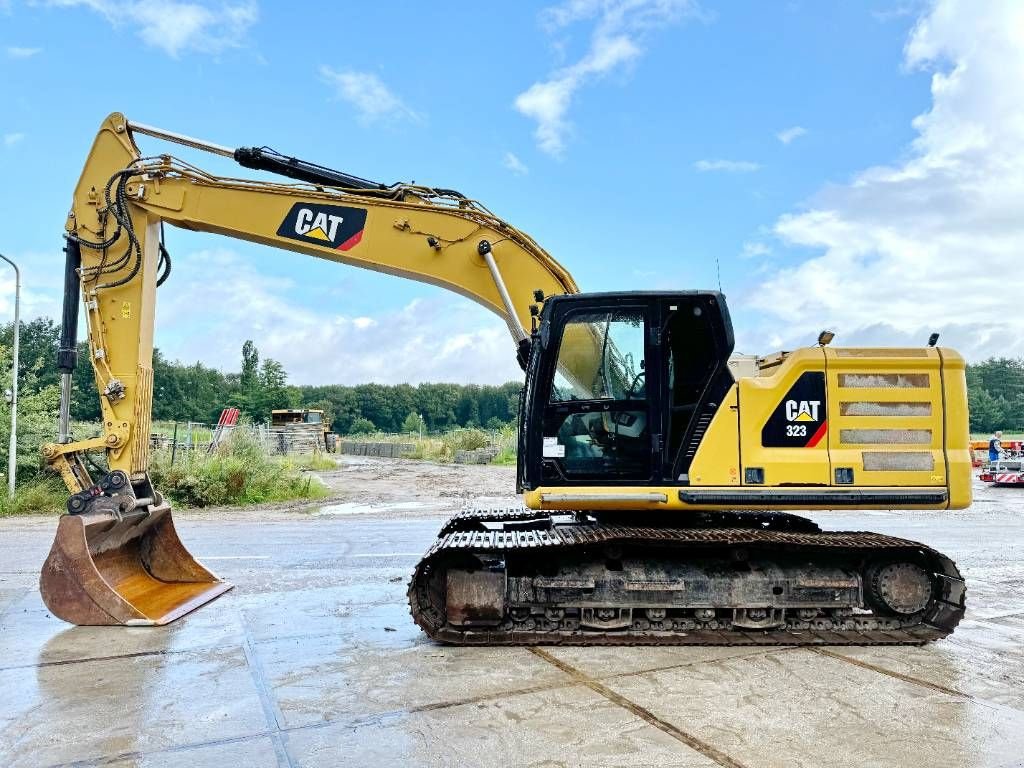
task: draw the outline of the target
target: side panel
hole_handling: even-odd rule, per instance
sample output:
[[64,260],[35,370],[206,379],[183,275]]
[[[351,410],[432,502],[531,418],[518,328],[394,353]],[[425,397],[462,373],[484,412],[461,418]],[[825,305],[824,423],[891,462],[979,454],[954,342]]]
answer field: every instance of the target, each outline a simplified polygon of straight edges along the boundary
[[937,350],[928,348],[888,349],[826,348],[829,408],[830,415],[829,448],[836,474],[852,469],[854,486],[890,487],[946,486],[943,392],[940,357]]
[[821,378],[825,370],[825,360],[821,348],[795,350],[770,376],[739,379],[739,396],[741,463],[741,480],[746,484],[747,470],[763,470],[763,486],[798,485],[827,486],[831,481],[827,435],[831,427],[827,422],[827,405],[822,400]]
[[714,416],[702,440],[689,470],[689,477],[691,485],[706,486],[731,486],[740,485],[738,385],[733,384]]
[[951,349],[939,349],[942,360],[945,413],[946,451],[950,500],[949,505],[953,510],[967,508],[972,502],[972,464],[971,459],[967,389],[965,375],[965,363],[962,357]]

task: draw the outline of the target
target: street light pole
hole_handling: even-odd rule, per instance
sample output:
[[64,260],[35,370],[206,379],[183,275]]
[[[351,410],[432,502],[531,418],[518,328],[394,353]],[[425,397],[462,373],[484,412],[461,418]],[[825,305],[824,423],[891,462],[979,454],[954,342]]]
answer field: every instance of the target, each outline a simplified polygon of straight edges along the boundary
[[1,253],[0,258],[12,266],[15,273],[15,296],[13,334],[11,400],[11,419],[8,464],[8,497],[13,499],[15,488],[17,437],[18,370],[19,366],[19,348],[20,326],[19,322],[20,300],[20,271],[17,265]]

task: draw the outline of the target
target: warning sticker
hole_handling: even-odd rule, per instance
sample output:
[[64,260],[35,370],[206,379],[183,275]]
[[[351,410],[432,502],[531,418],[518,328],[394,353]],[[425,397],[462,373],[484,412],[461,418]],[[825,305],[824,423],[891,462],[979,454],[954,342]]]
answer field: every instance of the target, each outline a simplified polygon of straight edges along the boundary
[[563,458],[565,455],[565,446],[559,443],[557,437],[549,437],[545,436],[543,439],[543,457],[548,458]]

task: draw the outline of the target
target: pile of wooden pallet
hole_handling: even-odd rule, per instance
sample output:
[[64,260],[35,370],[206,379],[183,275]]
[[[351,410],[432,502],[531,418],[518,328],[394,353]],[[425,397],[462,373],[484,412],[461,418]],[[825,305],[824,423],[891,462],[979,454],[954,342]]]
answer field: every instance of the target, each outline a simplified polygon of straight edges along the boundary
[[270,439],[270,451],[281,454],[310,454],[319,453],[324,450],[323,425],[315,423],[311,424],[296,422],[278,426],[272,426],[269,431]]

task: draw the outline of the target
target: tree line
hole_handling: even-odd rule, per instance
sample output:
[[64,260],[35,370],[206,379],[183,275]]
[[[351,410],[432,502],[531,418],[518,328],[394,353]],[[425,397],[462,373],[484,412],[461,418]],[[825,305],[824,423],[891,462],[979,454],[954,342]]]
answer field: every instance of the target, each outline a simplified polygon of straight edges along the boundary
[[[418,427],[433,432],[459,427],[498,428],[517,419],[521,382],[493,386],[437,383],[386,385],[289,385],[283,364],[271,358],[261,358],[257,345],[247,340],[240,351],[239,372],[224,372],[200,363],[186,364],[169,360],[157,349],[153,354],[154,385],[153,414],[154,420],[215,422],[223,407],[237,407],[253,422],[268,421],[272,408],[311,408],[323,410],[338,434],[379,430],[389,432],[415,431]],[[993,358],[966,368],[972,432],[1024,431],[1024,359]],[[59,326],[46,317],[21,324],[19,377],[22,403],[51,403],[59,378],[55,357],[59,342]],[[99,421],[101,412],[86,343],[81,342],[72,395],[72,418],[78,421]],[[0,327],[0,348],[9,350],[13,339],[11,322]],[[46,397],[26,400],[44,392]]]
[[[457,427],[499,428],[515,420],[521,383],[513,382],[499,386],[440,383],[385,385],[380,384],[299,386],[287,384],[287,374],[280,361],[261,357],[256,344],[247,340],[240,350],[239,372],[224,372],[201,363],[185,364],[167,359],[157,348],[153,355],[153,420],[214,423],[224,407],[236,407],[249,419],[257,423],[269,421],[271,409],[288,408],[321,409],[339,434],[380,430],[388,432],[416,431],[420,426],[427,431],[441,431]],[[20,338],[19,377],[22,398],[34,391],[51,391],[59,385],[60,374],[56,366],[56,352],[59,346],[59,326],[47,317],[22,323]],[[86,342],[79,343],[78,363],[73,379],[71,413],[73,420],[84,422],[100,421],[100,406]],[[10,349],[13,339],[12,322],[0,327],[0,347]]]
[[972,432],[991,432],[997,430],[1024,432],[1024,359],[992,358],[980,363],[967,365],[967,377],[971,427]]

